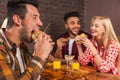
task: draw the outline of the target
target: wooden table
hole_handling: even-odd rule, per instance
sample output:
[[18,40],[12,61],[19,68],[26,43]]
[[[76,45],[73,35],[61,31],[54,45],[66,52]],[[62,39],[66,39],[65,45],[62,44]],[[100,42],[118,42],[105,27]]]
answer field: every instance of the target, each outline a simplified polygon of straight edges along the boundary
[[80,69],[78,70],[67,69],[65,65],[62,65],[61,69],[59,70],[54,70],[52,67],[52,63],[48,63],[46,67],[41,76],[41,80],[120,80],[120,76],[116,76],[108,73],[102,73],[95,71],[97,70],[92,67],[90,66],[80,66]]

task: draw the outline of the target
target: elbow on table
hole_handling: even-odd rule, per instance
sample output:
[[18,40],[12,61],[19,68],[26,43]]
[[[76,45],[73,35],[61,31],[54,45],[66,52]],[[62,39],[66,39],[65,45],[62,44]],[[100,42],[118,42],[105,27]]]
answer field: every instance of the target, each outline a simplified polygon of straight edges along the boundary
[[80,64],[84,66],[88,64],[88,62],[85,62],[81,60],[79,60]]
[[110,67],[104,67],[106,66],[102,67],[99,67],[98,70],[103,73],[110,72]]

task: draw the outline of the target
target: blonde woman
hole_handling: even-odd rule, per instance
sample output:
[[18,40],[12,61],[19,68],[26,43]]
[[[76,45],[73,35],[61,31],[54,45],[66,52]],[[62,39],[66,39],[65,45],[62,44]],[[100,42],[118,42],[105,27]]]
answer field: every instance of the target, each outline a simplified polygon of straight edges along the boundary
[[[101,16],[94,16],[91,21],[90,29],[91,31],[91,35],[94,37],[90,40],[84,37],[78,36],[77,35],[78,39],[79,37],[80,43],[77,42],[79,49],[79,60],[82,65],[86,65],[87,63],[91,61],[94,67],[95,67],[101,72],[108,72],[112,73],[116,75],[120,75],[118,67],[119,67],[118,61],[119,49],[120,49],[119,42],[114,31],[111,21],[109,17]],[[87,47],[86,51],[83,53],[81,49],[81,44],[82,44],[86,47]]]

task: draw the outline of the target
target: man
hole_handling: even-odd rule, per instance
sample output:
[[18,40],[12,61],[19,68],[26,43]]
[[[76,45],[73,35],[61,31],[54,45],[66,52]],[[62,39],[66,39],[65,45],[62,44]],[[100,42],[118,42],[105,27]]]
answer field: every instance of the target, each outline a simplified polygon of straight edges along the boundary
[[[74,38],[78,35],[82,33],[85,33],[89,39],[90,37],[91,39],[91,35],[89,35],[89,34],[85,32],[80,30],[81,24],[80,26],[80,22],[79,13],[75,11],[71,12],[70,12],[64,15],[65,27],[67,30],[68,31],[60,35],[59,39],[57,41],[57,48],[55,53],[55,57],[60,58],[64,58],[64,57],[66,54],[69,55],[67,54],[71,55],[75,55],[74,59],[75,58],[77,61],[78,59],[78,55],[79,57],[78,52],[78,48],[75,41],[74,42],[75,39]],[[85,48],[83,45],[82,49],[84,50]],[[70,50],[71,47],[72,45],[72,51],[70,51],[71,49]]]
[[40,78],[40,74],[42,71],[44,64],[45,61],[51,51],[52,51],[54,43],[50,37],[50,36],[43,32],[40,33],[36,42],[35,41],[34,49],[34,53],[31,55],[28,50],[24,43],[24,42],[28,42],[29,43],[33,42],[32,36],[32,32],[37,29],[39,29],[39,27],[43,25],[40,19],[39,20],[40,15],[38,9],[38,1],[36,0],[9,0],[7,5],[8,13],[7,12],[8,23],[5,29],[0,29],[0,80],[36,80]]

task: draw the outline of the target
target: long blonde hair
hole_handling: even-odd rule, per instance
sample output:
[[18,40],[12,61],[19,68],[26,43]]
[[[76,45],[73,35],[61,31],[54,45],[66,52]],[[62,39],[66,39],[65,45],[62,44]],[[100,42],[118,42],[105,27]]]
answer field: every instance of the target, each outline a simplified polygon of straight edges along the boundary
[[119,41],[116,35],[111,22],[110,18],[106,16],[94,16],[91,21],[91,22],[95,20],[95,19],[99,19],[102,24],[105,28],[105,32],[102,39],[103,43],[103,44],[106,48],[109,40],[110,41],[111,40],[119,43]]
[[[107,49],[108,43],[108,41],[112,40],[113,41],[117,42],[119,46],[120,47],[120,44],[118,39],[113,28],[110,18],[105,16],[94,16],[91,21],[94,21],[95,19],[99,19],[104,27],[105,27],[105,35],[104,33],[102,40],[103,40],[103,44]],[[117,63],[117,67],[119,72],[120,72],[120,50],[119,48],[119,53],[118,51],[119,55],[118,53]]]

